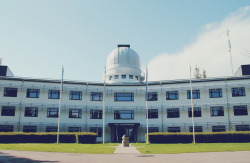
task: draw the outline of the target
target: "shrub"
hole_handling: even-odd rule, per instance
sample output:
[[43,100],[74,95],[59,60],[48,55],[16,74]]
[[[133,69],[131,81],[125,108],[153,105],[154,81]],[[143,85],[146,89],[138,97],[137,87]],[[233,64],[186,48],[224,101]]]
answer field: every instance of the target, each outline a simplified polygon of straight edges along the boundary
[[90,133],[81,133],[77,134],[78,142],[78,143],[82,144],[86,144],[89,143],[87,144],[92,144],[96,143],[97,133],[92,133],[88,132]]

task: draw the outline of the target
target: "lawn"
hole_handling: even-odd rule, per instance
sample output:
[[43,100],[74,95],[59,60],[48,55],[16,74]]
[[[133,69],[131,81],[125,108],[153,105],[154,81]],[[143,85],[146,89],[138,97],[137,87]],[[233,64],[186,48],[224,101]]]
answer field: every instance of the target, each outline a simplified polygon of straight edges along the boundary
[[104,144],[71,144],[67,143],[55,144],[36,144],[34,143],[30,144],[26,143],[24,144],[0,144],[0,150],[12,150],[31,151],[35,151],[52,152],[56,152],[75,153],[80,153],[99,154],[107,154],[112,153],[114,152],[116,148],[114,147],[109,147],[112,146],[118,146],[118,143],[109,143],[102,145]]
[[207,152],[215,152],[234,151],[250,151],[250,143],[208,143],[190,144],[150,144],[148,145],[144,143],[134,143],[131,145],[136,146],[141,146],[143,147],[138,147],[137,150],[145,154],[161,154],[180,153],[188,153]]

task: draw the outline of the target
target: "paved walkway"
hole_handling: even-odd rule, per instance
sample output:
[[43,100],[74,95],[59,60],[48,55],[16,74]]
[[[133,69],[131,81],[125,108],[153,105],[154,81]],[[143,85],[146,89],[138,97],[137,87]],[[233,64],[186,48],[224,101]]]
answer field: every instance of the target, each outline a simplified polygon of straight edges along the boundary
[[117,154],[125,153],[128,154],[140,154],[140,153],[136,148],[136,147],[129,145],[129,147],[123,147],[122,144],[119,144],[119,145],[116,149],[114,153]]

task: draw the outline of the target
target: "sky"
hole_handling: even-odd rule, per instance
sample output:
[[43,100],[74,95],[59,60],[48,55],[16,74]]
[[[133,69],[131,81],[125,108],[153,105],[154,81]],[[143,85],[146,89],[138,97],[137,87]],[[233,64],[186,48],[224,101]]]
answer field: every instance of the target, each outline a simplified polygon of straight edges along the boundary
[[70,0],[35,0],[0,0],[0,56],[2,56],[2,65],[7,65],[16,76],[24,77],[60,79],[62,65],[64,69],[64,78],[70,80],[93,81],[102,81],[106,60],[110,52],[120,44],[130,44],[140,57],[143,69],[148,65],[149,75],[149,80],[164,80],[185,79],[189,78],[189,65],[193,69],[197,66],[201,71],[205,70],[208,77],[232,76],[232,72],[228,44],[227,30],[230,30],[229,34],[234,73],[241,64],[250,64],[250,0],[244,0],[154,0]]

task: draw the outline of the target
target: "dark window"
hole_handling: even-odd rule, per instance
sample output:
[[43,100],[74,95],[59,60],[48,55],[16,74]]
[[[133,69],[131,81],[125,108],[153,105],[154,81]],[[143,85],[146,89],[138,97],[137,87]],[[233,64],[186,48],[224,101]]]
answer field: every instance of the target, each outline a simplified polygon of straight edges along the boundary
[[103,99],[103,94],[100,92],[91,92],[91,101],[102,101]]
[[23,126],[23,132],[37,132],[37,126]]
[[58,127],[56,126],[46,126],[46,132],[57,132]]
[[119,75],[115,75],[115,79],[119,79]]
[[90,119],[102,119],[102,110],[90,110]]
[[158,109],[148,109],[148,118],[151,119],[158,118]]
[[[196,132],[203,132],[203,130],[202,126],[194,126],[195,133]],[[189,126],[189,132],[193,132],[193,126]]]
[[159,127],[149,127],[148,130],[149,133],[155,132],[159,132]]
[[167,118],[179,118],[180,116],[179,108],[171,108],[167,109]]
[[68,127],[68,132],[81,132],[81,127]]
[[23,116],[28,117],[38,117],[38,108],[36,107],[25,107],[25,115]]
[[133,79],[133,75],[129,75],[129,79]]
[[135,76],[136,80],[138,80],[140,78],[137,76]]
[[29,98],[39,98],[39,96],[40,90],[38,89],[27,89],[26,97]]
[[250,125],[237,125],[235,126],[236,130],[237,131],[250,131],[249,126]]
[[[201,108],[199,107],[194,107],[193,109],[194,115],[194,117],[201,117]],[[192,108],[188,108],[188,117],[192,117]]]
[[0,125],[0,132],[13,132],[14,130],[14,125]]
[[244,115],[248,115],[247,105],[240,105],[238,106],[233,106],[234,112],[234,116]]
[[82,100],[82,92],[80,91],[70,91],[69,99],[72,100]]
[[224,116],[224,110],[223,106],[217,106],[215,107],[211,107],[210,110],[211,116]]
[[[200,99],[200,90],[192,90],[192,98],[195,99]],[[187,99],[191,99],[191,91],[189,90],[187,90]]]
[[114,96],[114,101],[134,101],[134,93],[115,93]]
[[18,89],[16,88],[4,88],[4,96],[7,97],[17,97],[17,93]]
[[60,91],[58,90],[49,90],[48,98],[51,99],[59,99],[60,97]]
[[2,107],[1,116],[15,116],[15,107],[13,106],[4,106]]
[[48,108],[47,111],[47,117],[58,118],[58,110],[60,109],[56,108]]
[[222,97],[222,89],[220,88],[218,89],[209,89],[209,97],[212,98],[218,98]]
[[114,113],[114,119],[122,119],[127,120],[134,119],[134,111],[128,110],[115,110]]
[[234,88],[230,89],[232,90],[232,97],[235,97],[246,96],[245,92],[245,88],[244,87],[240,87],[238,88]]
[[170,91],[166,92],[166,100],[178,100],[179,98],[178,91]]
[[181,132],[181,131],[180,127],[168,127],[168,132]]
[[81,118],[82,116],[82,110],[80,109],[69,109],[69,118]]
[[219,125],[217,126],[212,126],[212,132],[225,132],[226,130],[226,129],[225,125]]
[[109,80],[112,80],[112,76],[109,76]]
[[100,127],[90,127],[90,132],[92,132],[97,133],[97,137],[102,137],[102,128]]
[[122,75],[122,79],[126,79],[126,75]]
[[148,96],[147,101],[157,101],[158,99],[158,93],[156,92],[148,92]]

